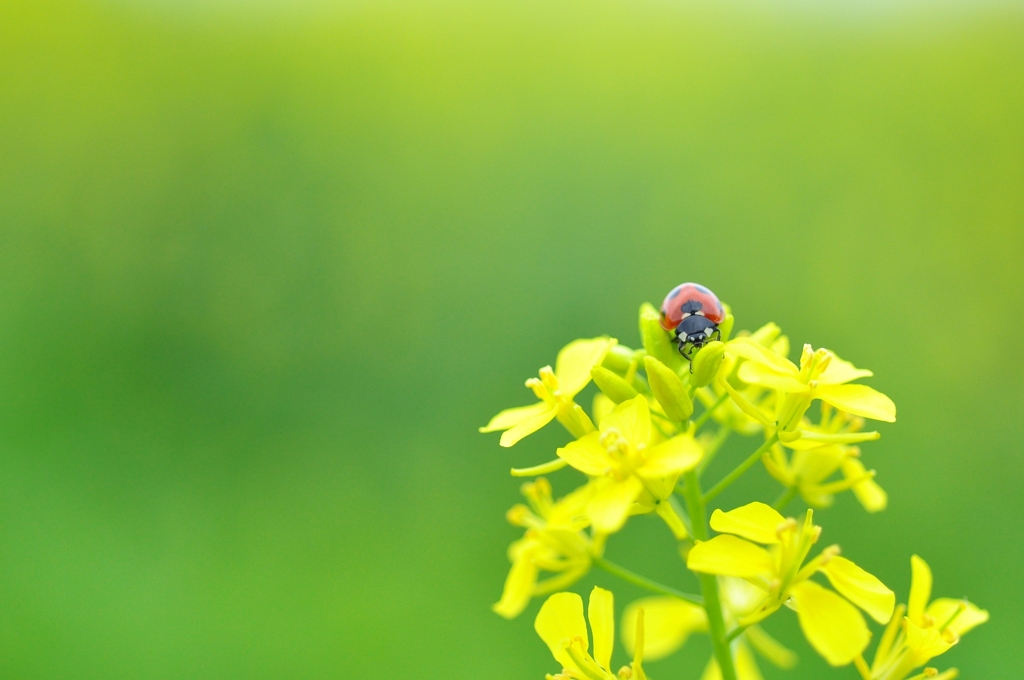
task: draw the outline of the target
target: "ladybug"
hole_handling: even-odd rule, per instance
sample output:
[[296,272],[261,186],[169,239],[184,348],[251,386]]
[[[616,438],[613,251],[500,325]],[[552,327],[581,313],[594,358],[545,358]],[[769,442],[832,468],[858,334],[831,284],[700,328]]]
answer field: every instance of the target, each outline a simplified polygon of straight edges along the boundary
[[693,353],[712,340],[720,339],[721,333],[718,326],[725,318],[725,311],[717,296],[709,289],[697,283],[683,283],[670,290],[661,307],[660,323],[662,327],[672,335],[672,339],[682,356],[691,361]]

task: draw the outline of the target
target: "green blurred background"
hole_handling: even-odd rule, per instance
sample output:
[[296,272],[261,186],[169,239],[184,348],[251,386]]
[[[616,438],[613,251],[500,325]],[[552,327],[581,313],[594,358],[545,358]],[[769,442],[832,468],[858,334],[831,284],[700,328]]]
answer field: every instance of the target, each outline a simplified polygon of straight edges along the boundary
[[[683,280],[701,281],[734,306],[741,328],[776,320],[798,345],[810,340],[877,372],[871,383],[897,401],[900,417],[864,455],[892,496],[889,511],[869,517],[847,496],[821,516],[827,538],[905,597],[912,551],[932,562],[939,594],[969,597],[991,610],[992,620],[939,661],[977,679],[1024,677],[1022,559],[1024,357],[1024,8],[1018,3],[815,4],[641,0],[499,0],[495,2],[368,2],[348,5],[140,4],[64,0],[0,1],[0,676],[7,678],[540,678],[555,667],[531,626],[537,603],[513,623],[491,614],[507,569],[505,548],[517,535],[502,514],[519,497],[508,467],[546,461],[565,436],[553,427],[508,451],[474,430],[501,408],[531,401],[523,383],[569,339],[608,333],[636,345],[636,309]],[[694,588],[658,522],[640,517],[610,544],[609,557],[681,587]],[[766,626],[801,653],[792,675],[765,667],[768,678],[856,677],[851,667],[828,675],[784,610]],[[649,666],[654,678],[694,678],[709,654],[706,639],[694,639],[677,657]],[[777,488],[759,468],[722,499],[775,498]],[[640,593],[597,572],[577,587],[614,586],[621,606]],[[711,475],[720,474],[756,444],[733,440]],[[560,490],[576,481],[566,470],[553,478]]]

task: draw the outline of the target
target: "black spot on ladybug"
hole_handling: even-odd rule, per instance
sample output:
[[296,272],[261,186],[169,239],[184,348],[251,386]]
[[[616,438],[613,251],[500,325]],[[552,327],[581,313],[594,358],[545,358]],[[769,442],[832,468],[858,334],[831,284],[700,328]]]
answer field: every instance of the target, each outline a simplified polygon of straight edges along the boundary
[[683,287],[681,284],[671,291],[669,295],[669,299],[673,299],[678,296],[681,291]]
[[703,306],[701,302],[696,300],[691,299],[686,302],[682,305],[681,310],[684,314],[693,314],[697,312],[702,310]]
[[710,289],[709,289],[702,285],[698,284],[693,284],[694,287],[699,291],[703,293],[711,293]]

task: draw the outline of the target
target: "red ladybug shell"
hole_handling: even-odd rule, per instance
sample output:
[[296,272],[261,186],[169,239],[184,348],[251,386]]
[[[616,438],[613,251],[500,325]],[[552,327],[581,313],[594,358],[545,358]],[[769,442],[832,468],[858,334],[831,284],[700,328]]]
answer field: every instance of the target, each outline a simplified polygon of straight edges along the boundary
[[715,324],[721,323],[725,317],[724,309],[717,297],[711,290],[699,284],[687,282],[680,285],[671,290],[664,300],[661,309],[661,325],[667,331],[674,330],[681,322],[684,316],[683,306],[690,302],[700,303],[700,313]]

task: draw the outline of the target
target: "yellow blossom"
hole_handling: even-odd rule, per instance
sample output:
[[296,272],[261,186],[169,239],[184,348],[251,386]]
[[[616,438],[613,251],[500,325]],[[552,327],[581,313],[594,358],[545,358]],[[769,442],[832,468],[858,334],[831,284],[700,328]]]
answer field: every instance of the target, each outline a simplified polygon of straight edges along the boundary
[[[661,659],[677,651],[693,633],[707,633],[707,617],[704,608],[680,599],[666,596],[654,596],[640,599],[630,604],[622,618],[623,642],[628,652],[634,648],[635,642],[632,634],[638,611],[642,609],[645,613],[645,657],[649,662]],[[733,642],[738,680],[760,680],[762,676],[755,660],[753,650],[780,668],[791,668],[796,662],[795,654],[784,647],[757,625],[751,625]],[[727,624],[735,625],[738,620],[760,606],[764,598],[763,591],[741,579],[723,577],[718,579]],[[712,657],[701,680],[720,680],[721,676],[717,663]]]
[[602,362],[609,350],[618,343],[615,339],[604,336],[597,338],[573,341],[564,347],[558,354],[554,371],[549,365],[540,369],[538,378],[532,378],[526,381],[526,386],[532,390],[540,401],[531,405],[507,409],[499,413],[485,426],[480,428],[480,432],[504,431],[499,444],[504,447],[510,447],[523,438],[539,430],[556,418],[577,438],[595,429],[582,409],[572,400],[591,381],[591,371]]
[[[804,434],[799,429],[803,415],[814,399],[818,399],[848,413],[871,419],[894,422],[896,415],[895,405],[887,396],[865,385],[849,383],[856,379],[873,375],[871,371],[859,369],[825,349],[813,350],[809,344],[804,346],[799,367],[783,357],[749,338],[739,337],[727,343],[726,353],[746,360],[738,367],[737,376],[745,383],[776,390],[781,397],[776,404],[774,419],[754,411],[747,414],[779,429],[782,442],[791,441]],[[734,399],[742,406],[744,399],[728,387]],[[847,438],[837,437],[830,443],[845,443]]]
[[[769,473],[788,488],[795,488],[808,505],[818,508],[828,507],[832,504],[834,495],[850,489],[868,512],[875,512],[885,509],[888,495],[874,480],[874,471],[867,471],[859,459],[861,449],[848,443],[868,441],[879,438],[878,432],[860,432],[864,423],[864,419],[833,409],[829,404],[822,404],[821,422],[814,426],[805,419],[801,426],[802,437],[784,445],[796,451],[788,455],[782,445],[775,445],[763,459]],[[828,481],[837,472],[841,472],[843,479]],[[833,443],[838,438],[847,443]]]
[[594,495],[588,500],[587,513],[596,531],[605,534],[618,531],[630,513],[657,511],[667,522],[678,538],[686,538],[686,529],[668,502],[680,474],[694,468],[702,458],[702,449],[689,432],[665,440],[651,422],[650,408],[646,396],[640,395],[616,406],[614,410],[601,418],[599,431],[593,432],[557,450],[557,455],[573,467],[598,480]]
[[[744,383],[736,376],[736,368],[746,360],[727,351],[725,361],[718,372],[718,376],[727,376],[724,380],[719,380],[704,388],[697,390],[696,395],[706,408],[711,408],[727,395],[726,381],[733,391],[737,392],[746,403],[757,409],[757,414],[773,408],[776,400],[776,391],[761,386]],[[735,400],[728,399],[720,403],[713,413],[713,418],[722,425],[741,434],[750,435],[756,434],[764,429],[764,419],[752,417]],[[790,347],[788,337],[781,334],[781,330],[775,323],[769,323],[751,334],[739,336],[747,341],[757,343],[767,350],[784,358],[789,355]]]
[[627,651],[635,650],[636,641],[634,633],[640,610],[644,612],[645,632],[644,654],[647,661],[655,661],[668,656],[681,648],[692,634],[707,632],[707,616],[703,607],[678,598],[666,596],[653,596],[640,599],[631,603],[624,612],[622,619],[622,639]]
[[[600,540],[596,543],[583,531],[589,524],[585,510],[587,502],[593,492],[593,486],[589,484],[574,491],[558,501],[553,501],[550,483],[543,477],[523,485],[522,491],[531,506],[515,505],[506,515],[511,524],[527,528],[524,537],[510,545],[509,556],[512,566],[506,579],[501,599],[493,607],[493,611],[506,618],[513,618],[519,615],[528,604],[531,598],[568,587],[586,574],[591,565],[592,555],[601,548]],[[555,575],[542,582],[538,582],[541,571],[551,572]]]
[[[930,602],[933,578],[930,568],[924,560],[916,555],[911,557],[912,579],[908,604],[898,606],[881,639],[870,670],[870,680],[904,680],[912,671],[956,645],[962,636],[972,629],[988,620],[988,612],[965,600],[939,598]],[[931,677],[927,671],[921,677]]]
[[648,680],[642,666],[644,650],[644,617],[642,609],[636,619],[634,638],[636,642],[632,663],[615,673],[611,669],[612,649],[614,645],[614,614],[613,593],[596,586],[590,594],[587,614],[593,641],[592,651],[583,612],[583,599],[575,593],[563,592],[551,595],[541,608],[535,620],[535,629],[562,667],[561,673],[546,676],[547,680]]
[[[831,546],[809,562],[804,563],[821,530],[812,523],[812,511],[808,510],[804,523],[800,525],[793,519],[786,519],[766,504],[755,502],[729,512],[715,511],[710,520],[710,527],[721,534],[708,541],[696,544],[687,557],[688,568],[696,572],[743,578],[763,591],[763,600],[759,607],[738,621],[740,626],[756,623],[773,613],[785,604],[796,610],[802,630],[810,643],[831,665],[839,666],[851,663],[862,653],[870,638],[870,633],[856,605],[880,623],[889,621],[895,602],[894,594],[876,578],[847,559],[838,556],[838,546]],[[827,589],[809,579],[816,573],[823,573],[839,593]]]

